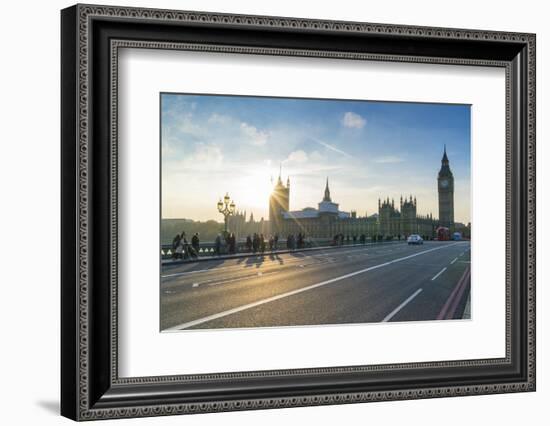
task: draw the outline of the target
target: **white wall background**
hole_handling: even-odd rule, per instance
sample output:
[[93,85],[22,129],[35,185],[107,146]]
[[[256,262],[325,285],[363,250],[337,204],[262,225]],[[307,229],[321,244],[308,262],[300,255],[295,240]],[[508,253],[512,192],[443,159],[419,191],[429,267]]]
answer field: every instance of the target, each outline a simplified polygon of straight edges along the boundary
[[[73,3],[61,0],[12,2],[2,4],[0,90],[0,322],[1,329],[0,372],[1,417],[3,424],[69,424],[68,420],[58,416],[59,394],[59,192],[60,177],[59,168],[59,10]],[[365,423],[390,425],[402,423],[413,425],[466,425],[488,422],[514,426],[527,420],[535,424],[545,424],[549,416],[547,406],[550,399],[550,318],[549,268],[547,260],[550,256],[545,218],[550,218],[550,203],[544,197],[550,184],[550,169],[543,164],[550,160],[550,150],[547,142],[550,126],[545,118],[550,114],[548,83],[550,72],[550,29],[544,2],[535,0],[513,1],[508,0],[445,2],[433,0],[371,2],[344,0],[334,2],[283,0],[261,2],[249,0],[210,0],[112,1],[104,0],[102,4],[110,4],[195,10],[437,26],[533,32],[537,33],[538,159],[538,309],[538,389],[536,393],[348,405],[130,420],[108,421],[102,424],[138,424],[238,425],[315,423],[320,425]]]

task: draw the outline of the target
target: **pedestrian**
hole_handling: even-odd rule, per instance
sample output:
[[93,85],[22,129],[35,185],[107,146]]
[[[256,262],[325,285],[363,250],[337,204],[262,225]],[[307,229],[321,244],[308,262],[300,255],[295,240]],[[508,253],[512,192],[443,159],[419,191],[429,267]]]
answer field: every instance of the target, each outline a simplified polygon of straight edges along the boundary
[[197,255],[198,255],[200,247],[200,243],[199,234],[198,232],[194,234],[191,241],[191,244]]
[[275,234],[274,239],[274,249],[277,250],[278,248],[278,238],[279,240],[278,234]]
[[258,251],[259,247],[259,237],[257,233],[254,233],[253,235],[252,244],[253,252],[255,253]]
[[181,237],[178,241],[177,245],[174,252],[174,259],[184,259],[185,249],[184,243],[182,238]]
[[218,256],[220,256],[221,252],[221,235],[222,234],[218,233],[215,240],[215,254]]
[[176,250],[180,242],[181,238],[179,234],[175,234],[177,235],[173,238],[172,245],[172,251],[171,249],[172,255],[172,259],[176,259],[177,255],[176,252]]
[[269,242],[269,250],[272,251],[274,250],[274,239],[273,235],[270,235]]
[[248,252],[251,252],[252,250],[252,239],[250,235],[248,235],[246,239],[246,248]]
[[186,238],[186,235],[184,231],[182,231],[181,236],[180,243],[182,246],[181,258],[186,259],[189,257],[189,246],[188,242]]
[[234,233],[231,233],[230,240],[230,250],[232,254],[236,253],[236,237]]
[[[195,248],[193,244],[194,243],[188,244],[186,241],[185,249],[188,254],[188,257],[195,259],[198,257],[198,253]],[[193,241],[193,236],[192,239]]]
[[357,239],[357,237],[354,233],[353,238],[353,243],[355,246]]
[[260,251],[263,253],[265,250],[265,238],[263,234],[263,233],[259,235],[260,243]]

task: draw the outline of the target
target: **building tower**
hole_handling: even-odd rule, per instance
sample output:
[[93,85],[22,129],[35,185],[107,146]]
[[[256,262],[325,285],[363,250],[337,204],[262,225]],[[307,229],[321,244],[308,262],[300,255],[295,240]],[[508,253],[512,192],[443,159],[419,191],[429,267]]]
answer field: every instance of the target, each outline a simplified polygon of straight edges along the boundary
[[279,176],[270,196],[269,203],[269,216],[270,230],[272,234],[281,234],[283,227],[283,213],[289,211],[289,202],[290,180],[288,177],[287,182],[287,186],[285,187],[282,181],[280,170]]
[[441,226],[448,227],[452,231],[454,223],[454,178],[449,166],[449,161],[446,152],[446,145],[444,148],[444,153],[441,162],[441,167],[438,176],[438,190],[439,212],[439,225]]
[[417,221],[417,211],[416,196],[413,200],[412,194],[408,200],[405,196],[405,200],[401,199],[401,227],[400,234],[405,237],[407,237],[411,234],[418,232]]
[[328,180],[328,178],[327,176],[326,182],[326,186],[325,188],[323,201],[326,202],[331,202],[330,192]]

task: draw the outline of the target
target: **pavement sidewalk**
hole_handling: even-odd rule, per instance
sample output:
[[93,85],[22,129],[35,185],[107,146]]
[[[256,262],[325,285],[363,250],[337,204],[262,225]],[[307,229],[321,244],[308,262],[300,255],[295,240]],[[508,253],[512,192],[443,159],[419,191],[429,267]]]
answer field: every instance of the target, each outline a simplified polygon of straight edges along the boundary
[[239,258],[257,256],[266,256],[290,253],[295,253],[315,251],[326,250],[333,250],[345,248],[355,248],[371,246],[378,246],[392,244],[407,243],[404,239],[403,241],[395,241],[371,243],[359,244],[347,244],[340,246],[323,246],[306,248],[293,250],[287,249],[259,252],[248,252],[222,255],[218,256],[212,255],[194,258],[195,259],[162,259],[162,265],[180,264],[187,263],[193,263],[202,261],[217,260],[222,260]]

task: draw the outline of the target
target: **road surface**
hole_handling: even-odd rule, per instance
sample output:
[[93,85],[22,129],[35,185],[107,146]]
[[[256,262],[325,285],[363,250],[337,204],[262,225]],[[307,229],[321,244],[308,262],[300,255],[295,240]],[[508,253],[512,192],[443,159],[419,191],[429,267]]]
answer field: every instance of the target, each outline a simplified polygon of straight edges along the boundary
[[469,294],[470,242],[426,242],[422,245],[410,246],[404,243],[391,243],[368,246],[347,246],[322,250],[253,256],[230,259],[221,259],[162,266],[160,289],[161,330],[210,329],[361,323],[389,321],[411,321],[462,318]]

